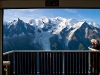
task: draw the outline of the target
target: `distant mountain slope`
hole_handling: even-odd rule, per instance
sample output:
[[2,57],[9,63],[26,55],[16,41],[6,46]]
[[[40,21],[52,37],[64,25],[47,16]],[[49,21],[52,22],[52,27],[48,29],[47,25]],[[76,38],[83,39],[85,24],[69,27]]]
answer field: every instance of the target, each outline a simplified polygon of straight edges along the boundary
[[96,38],[99,39],[100,37],[100,25],[99,25],[94,22],[81,22],[74,19],[68,19],[60,17],[55,17],[57,18],[48,19],[50,18],[45,18],[38,20],[40,19],[32,19],[28,22],[30,23],[26,23],[18,18],[18,20],[14,20],[11,22],[4,22],[3,25],[3,47],[5,53],[5,51],[14,50],[46,50],[71,50],[86,49],[87,51],[89,44],[90,46],[90,41],[92,38]]

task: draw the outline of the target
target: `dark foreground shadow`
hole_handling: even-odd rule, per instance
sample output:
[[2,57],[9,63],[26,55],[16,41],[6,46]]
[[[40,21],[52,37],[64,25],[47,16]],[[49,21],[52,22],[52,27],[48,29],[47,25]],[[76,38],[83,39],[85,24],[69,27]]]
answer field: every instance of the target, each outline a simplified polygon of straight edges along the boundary
[[100,73],[98,74],[94,73],[96,74],[17,74],[20,75],[100,75]]

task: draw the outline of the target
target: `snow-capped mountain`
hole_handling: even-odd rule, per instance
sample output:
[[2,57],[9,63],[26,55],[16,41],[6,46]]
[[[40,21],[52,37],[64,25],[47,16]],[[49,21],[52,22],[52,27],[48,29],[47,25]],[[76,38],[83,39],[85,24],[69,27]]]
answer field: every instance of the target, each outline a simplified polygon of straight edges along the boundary
[[[17,49],[18,50],[22,49],[27,50],[25,49],[40,50],[55,50],[53,49],[62,50],[68,50],[66,49],[76,50],[80,48],[87,49],[87,48],[90,44],[90,39],[95,38],[99,39],[100,37],[100,25],[95,23],[96,22],[81,22],[74,19],[68,19],[60,17],[55,17],[57,18],[51,18],[35,19],[30,19],[28,24],[18,18],[18,20],[14,20],[10,22],[6,22],[4,21],[3,25],[3,29],[4,47],[5,51],[9,50],[13,50]],[[81,48],[79,47],[82,46]]]

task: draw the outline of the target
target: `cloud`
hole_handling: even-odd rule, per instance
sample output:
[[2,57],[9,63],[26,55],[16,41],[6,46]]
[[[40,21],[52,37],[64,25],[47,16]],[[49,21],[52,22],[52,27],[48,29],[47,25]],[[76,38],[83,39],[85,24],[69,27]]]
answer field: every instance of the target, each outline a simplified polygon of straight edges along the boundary
[[29,17],[25,17],[19,16],[21,17],[11,17],[9,20],[9,21],[18,20],[18,18],[25,22],[26,23],[28,23],[30,19],[33,19]]
[[24,21],[26,23],[28,23],[30,19],[29,17],[20,17],[20,19]]
[[83,21],[95,21],[93,19],[85,17],[79,14],[78,15],[79,19]]
[[39,14],[32,14],[28,15],[24,14],[19,14],[21,15],[14,15],[13,18],[19,18],[25,22],[29,22],[30,19],[34,18],[38,18],[39,16]]
[[30,17],[24,16],[16,17],[18,16],[14,17],[11,17],[9,20],[10,22],[14,20],[17,20],[19,18],[26,23],[30,22],[29,21],[29,20],[34,19],[38,19],[49,18],[45,16],[40,16]]
[[81,20],[85,21],[95,21],[93,19],[89,18],[85,18]]
[[46,16],[39,16],[38,19],[49,18]]
[[63,9],[66,10],[68,12],[73,13],[77,13],[77,10],[73,9]]
[[31,12],[39,10],[40,9],[17,9],[20,11],[24,11],[24,12],[28,11]]
[[79,14],[78,13],[78,17],[83,18],[83,16]]
[[18,10],[15,9],[13,10],[8,10],[4,11],[4,20],[6,21],[10,21],[15,19],[15,20],[19,18],[24,21],[26,22],[30,21],[28,20],[32,18],[37,18],[41,16],[41,13],[32,12],[37,10],[39,9],[16,9]]

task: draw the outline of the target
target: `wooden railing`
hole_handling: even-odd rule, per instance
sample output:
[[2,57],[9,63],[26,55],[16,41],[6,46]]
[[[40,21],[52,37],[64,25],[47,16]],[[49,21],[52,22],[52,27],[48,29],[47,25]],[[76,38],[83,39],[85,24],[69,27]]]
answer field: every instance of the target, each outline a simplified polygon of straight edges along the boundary
[[[63,74],[61,73],[68,74],[66,73],[71,74],[69,73],[74,74],[72,73],[83,74],[94,73],[99,75],[100,69],[100,51],[83,51],[73,50],[75,51],[71,50],[70,51],[68,50],[57,50],[49,51],[37,50],[39,51],[31,50],[32,51],[28,50],[16,50],[3,54],[3,62],[4,60],[8,61],[7,60],[11,62],[10,66],[10,70],[9,75],[18,74],[38,74],[36,73],[45,74],[49,74],[58,73]],[[94,72],[93,70],[94,67]]]

